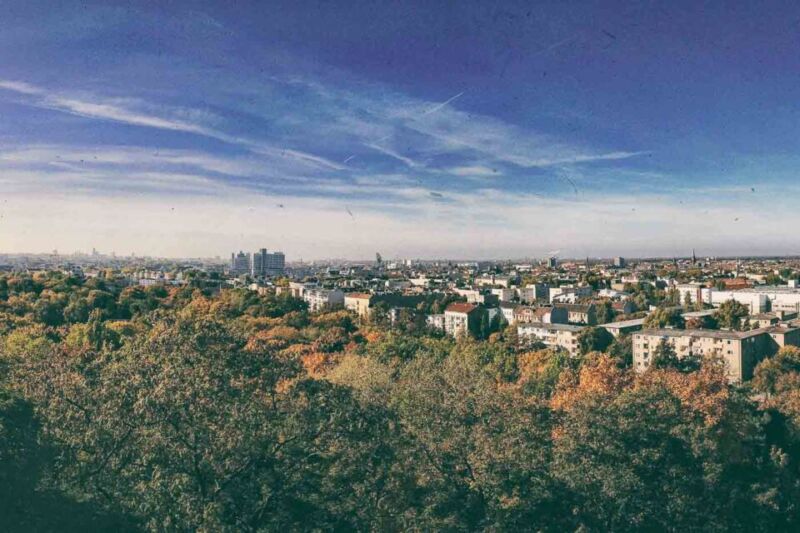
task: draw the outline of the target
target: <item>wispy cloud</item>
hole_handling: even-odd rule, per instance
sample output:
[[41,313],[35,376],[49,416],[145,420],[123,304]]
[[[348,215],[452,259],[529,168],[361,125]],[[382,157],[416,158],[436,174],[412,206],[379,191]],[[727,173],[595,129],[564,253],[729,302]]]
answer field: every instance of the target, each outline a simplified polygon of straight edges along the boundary
[[422,166],[412,159],[402,155],[393,150],[389,148],[384,147],[374,143],[364,143],[364,146],[370,148],[402,162],[412,168],[417,168]]
[[163,108],[164,114],[158,115],[137,110],[136,105],[141,106],[145,103],[133,99],[117,100],[94,97],[92,101],[73,97],[69,97],[22,82],[0,80],[0,88],[28,96],[35,96],[39,98],[25,102],[30,106],[68,113],[86,118],[112,121],[135,126],[182,132],[204,136],[242,147],[254,152],[294,159],[308,164],[333,170],[343,170],[344,166],[319,156],[293,149],[278,147],[262,142],[231,134],[200,124],[179,119],[168,115],[187,114],[185,110],[179,110]]
[[482,177],[495,176],[498,174],[498,170],[494,168],[490,168],[485,166],[476,165],[474,166],[460,166],[447,169],[448,173],[458,176],[467,177]]

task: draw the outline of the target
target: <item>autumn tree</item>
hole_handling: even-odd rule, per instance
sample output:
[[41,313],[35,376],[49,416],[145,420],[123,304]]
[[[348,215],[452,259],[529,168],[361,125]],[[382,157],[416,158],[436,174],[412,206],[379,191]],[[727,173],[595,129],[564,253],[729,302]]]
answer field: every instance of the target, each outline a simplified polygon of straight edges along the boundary
[[371,499],[376,481],[392,477],[392,452],[381,445],[383,435],[391,432],[386,416],[362,410],[347,390],[324,382],[304,379],[297,362],[266,351],[244,349],[246,339],[232,335],[225,324],[207,318],[157,322],[150,333],[118,348],[106,346],[71,352],[56,345],[19,363],[19,387],[42,415],[44,434],[59,443],[60,454],[55,463],[54,477],[65,492],[89,498],[99,505],[116,507],[141,518],[149,530],[271,530],[313,524],[325,529],[361,529],[383,516],[390,520],[389,509],[380,510],[381,500]]
[[749,315],[749,309],[738,301],[731,299],[721,304],[715,313],[714,316],[718,323],[720,328],[735,330],[741,329],[742,325],[742,319]]
[[648,315],[645,319],[644,328],[663,328],[668,327],[680,329],[684,329],[685,323],[681,309],[677,308],[664,308],[663,307],[655,310]]

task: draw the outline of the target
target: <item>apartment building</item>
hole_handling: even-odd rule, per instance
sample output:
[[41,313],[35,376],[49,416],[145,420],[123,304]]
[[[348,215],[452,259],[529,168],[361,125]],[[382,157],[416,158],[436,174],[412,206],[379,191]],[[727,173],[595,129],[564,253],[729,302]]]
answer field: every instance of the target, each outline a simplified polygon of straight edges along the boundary
[[549,285],[542,283],[535,284],[528,284],[526,287],[517,289],[517,294],[521,303],[549,302]]
[[239,250],[238,254],[231,253],[230,270],[231,274],[236,275],[248,274],[250,272],[251,254]]
[[344,293],[338,289],[325,289],[313,288],[311,289],[306,289],[303,294],[303,298],[309,305],[309,310],[313,312],[326,309],[333,309],[344,306]]
[[276,287],[276,295],[288,294],[290,297],[302,299],[306,290],[317,288],[317,283],[309,283],[289,282],[288,286],[282,286]]
[[554,306],[557,308],[562,308],[566,310],[568,317],[568,322],[574,324],[589,325],[593,325],[597,323],[596,312],[596,306],[593,304],[565,304]]
[[568,321],[568,312],[566,308],[562,306],[546,307],[534,307],[518,306],[514,312],[514,322],[519,323],[537,322],[544,323],[557,323],[566,324]]
[[574,303],[584,298],[588,298],[592,296],[592,288],[589,286],[582,286],[567,285],[559,287],[551,287],[549,291],[549,298],[551,303],[559,302],[564,303]]
[[781,347],[787,345],[800,345],[800,328],[771,327],[747,331],[687,330],[667,329],[646,329],[633,334],[633,364],[635,370],[641,372],[647,369],[651,363],[656,349],[663,339],[673,347],[678,357],[692,356],[721,358],[725,363],[729,380],[733,382],[747,381],[751,378],[755,367],[761,360],[772,355]]
[[502,287],[507,288],[511,285],[512,278],[510,276],[496,275],[485,275],[479,277],[475,279],[475,286],[479,287],[484,286],[498,286]]
[[364,293],[347,293],[344,297],[344,305],[345,309],[355,312],[360,318],[368,318],[371,313],[371,305],[373,298],[372,294]]
[[585,327],[566,324],[549,324],[538,322],[522,324],[517,326],[517,332],[519,337],[522,342],[539,341],[548,347],[565,349],[572,356],[577,356],[579,352],[578,335]]
[[699,283],[689,283],[685,284],[678,284],[676,287],[680,296],[680,304],[686,303],[688,297],[688,302],[692,304],[703,301],[703,295],[702,290],[704,286]]
[[281,252],[268,252],[266,248],[262,248],[257,252],[252,255],[251,264],[251,275],[255,277],[274,276],[278,276],[284,274],[285,264],[285,255]]
[[459,303],[451,303],[445,310],[444,315],[444,329],[446,333],[454,337],[464,335],[468,335],[476,329],[477,323],[478,306],[470,303]]
[[509,302],[505,302],[501,301],[499,305],[500,312],[502,313],[505,320],[507,324],[512,324],[516,322],[515,315],[516,309],[521,306],[517,303]]
[[490,293],[495,296],[496,296],[499,302],[510,302],[514,298],[516,291],[510,288],[500,287],[502,288],[494,288],[490,289]]

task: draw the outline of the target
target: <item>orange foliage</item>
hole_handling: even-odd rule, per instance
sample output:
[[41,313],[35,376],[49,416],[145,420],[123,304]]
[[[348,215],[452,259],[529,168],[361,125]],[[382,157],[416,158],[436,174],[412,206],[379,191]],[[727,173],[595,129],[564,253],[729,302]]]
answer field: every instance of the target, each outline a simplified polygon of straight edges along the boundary
[[381,341],[384,337],[384,334],[376,330],[372,330],[363,334],[364,338],[369,343],[373,343]]
[[591,396],[601,398],[617,395],[631,383],[631,373],[619,368],[615,360],[603,354],[599,354],[595,356],[588,357],[578,372],[566,371],[562,372],[556,391],[551,400],[551,407],[556,410],[569,410],[581,400]]
[[549,350],[538,350],[540,351],[527,352],[523,353],[518,356],[518,363],[520,378],[521,381],[527,381],[531,376],[542,372],[552,356]]
[[703,365],[698,371],[689,373],[682,373],[676,370],[668,369],[647,372],[638,376],[633,388],[664,387],[681,402],[684,409],[702,418],[707,426],[713,426],[723,419],[731,394],[731,390],[723,369],[713,365]]
[[310,377],[315,378],[321,378],[331,369],[336,366],[336,364],[340,357],[334,354],[319,352],[311,352],[301,357],[301,363]]

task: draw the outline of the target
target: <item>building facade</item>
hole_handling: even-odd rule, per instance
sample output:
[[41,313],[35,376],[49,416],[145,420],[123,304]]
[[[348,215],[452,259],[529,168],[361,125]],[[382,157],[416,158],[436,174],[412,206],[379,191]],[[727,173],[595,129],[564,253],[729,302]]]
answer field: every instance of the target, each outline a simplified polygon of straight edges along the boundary
[[478,306],[470,303],[452,303],[445,309],[444,316],[444,329],[447,334],[456,337],[464,335],[469,335],[474,331],[477,324],[477,316]]
[[643,372],[651,365],[657,348],[662,340],[671,345],[679,358],[690,356],[705,358],[718,358],[724,361],[728,379],[733,382],[742,382],[750,379],[757,364],[763,359],[772,355],[781,347],[787,345],[800,345],[800,328],[772,327],[746,331],[690,330],[664,329],[646,329],[633,334],[633,366],[636,371]]
[[521,342],[529,341],[527,342],[537,341],[542,343],[546,346],[553,348],[559,348],[567,351],[570,355],[575,356],[579,354],[578,334],[584,329],[582,326],[577,326],[565,324],[549,324],[538,322],[517,325],[517,332]]
[[335,289],[326,289],[312,288],[304,290],[303,295],[303,299],[308,303],[310,312],[316,311],[334,309],[344,306],[344,294],[341,290]]
[[268,252],[266,248],[262,248],[256,253],[252,255],[251,270],[251,275],[255,277],[266,277],[283,275],[285,268],[285,255],[281,252]]

